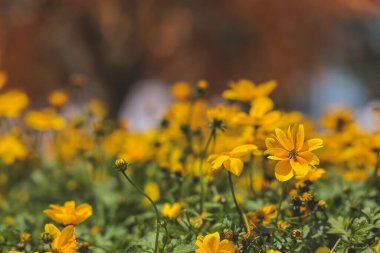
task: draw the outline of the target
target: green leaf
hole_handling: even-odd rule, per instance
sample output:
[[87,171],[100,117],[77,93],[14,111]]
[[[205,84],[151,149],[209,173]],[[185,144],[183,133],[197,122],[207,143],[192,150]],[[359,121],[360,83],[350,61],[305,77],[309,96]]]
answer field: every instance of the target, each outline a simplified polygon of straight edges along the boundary
[[174,248],[173,253],[190,253],[195,251],[198,247],[196,245],[191,244],[187,245],[180,245]]

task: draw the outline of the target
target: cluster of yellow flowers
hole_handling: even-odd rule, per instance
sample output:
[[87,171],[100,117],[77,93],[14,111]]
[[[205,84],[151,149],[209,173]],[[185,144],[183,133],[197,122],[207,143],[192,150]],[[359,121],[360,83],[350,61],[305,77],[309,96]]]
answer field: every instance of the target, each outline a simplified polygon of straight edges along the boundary
[[[286,221],[285,216],[295,217],[301,222],[318,208],[326,208],[327,204],[312,193],[310,186],[321,178],[326,172],[319,164],[333,169],[331,173],[341,173],[346,180],[364,180],[372,176],[377,180],[380,164],[380,133],[369,133],[360,129],[355,122],[353,112],[347,109],[328,112],[321,120],[324,131],[317,133],[317,126],[299,112],[288,112],[277,110],[270,96],[277,84],[274,80],[259,85],[245,79],[232,83],[223,94],[226,103],[211,104],[206,100],[207,82],[201,79],[194,87],[184,81],[173,85],[172,92],[175,101],[168,109],[158,127],[145,132],[133,132],[128,129],[128,123],[124,121],[115,124],[107,119],[105,106],[95,99],[84,105],[84,114],[64,117],[62,112],[70,99],[64,91],[54,91],[47,97],[48,107],[40,110],[28,109],[29,98],[23,92],[12,90],[4,92],[2,88],[6,82],[6,76],[0,72],[0,164],[17,172],[29,161],[51,162],[56,161],[71,165],[79,161],[92,182],[103,182],[111,176],[107,172],[110,162],[117,159],[116,166],[131,184],[146,197],[141,203],[141,208],[147,208],[150,203],[154,206],[157,218],[157,231],[155,252],[158,252],[160,226],[166,226],[166,221],[175,222],[185,218],[194,233],[198,235],[195,244],[197,253],[226,253],[241,252],[246,242],[254,237],[257,230],[271,225],[282,231],[292,226]],[[92,216],[92,207],[86,203],[76,206],[74,201],[68,201],[63,206],[53,205],[43,213],[64,227],[61,229],[52,224],[46,224],[42,238],[52,253],[74,253],[81,246],[76,235],[75,226]],[[221,196],[217,187],[207,187],[214,183],[227,181],[237,215],[240,219],[239,241],[231,231],[209,233],[202,236],[198,234],[210,216],[203,204],[207,202],[226,203],[225,196]],[[188,217],[189,203],[182,197],[167,198],[159,191],[163,187],[152,180],[159,170],[165,176],[178,179],[178,192],[180,197],[183,177],[194,183],[193,191],[199,195],[195,209],[200,209],[192,217]],[[274,189],[279,204],[274,206],[273,201],[264,202],[257,208],[240,208],[249,197],[262,195],[267,189]],[[146,168],[147,179],[141,191],[128,176],[142,172],[133,168]],[[282,202],[287,196],[293,204],[293,209],[284,212]],[[10,174],[0,170],[0,188],[4,186]],[[301,231],[294,228],[290,236],[299,239]],[[266,253],[281,253],[278,249],[265,247]],[[67,188],[74,190],[77,186],[74,182],[67,182]],[[331,252],[325,247],[320,247],[315,252]],[[130,163],[133,170],[126,170]],[[374,111],[380,116],[380,108]],[[65,166],[65,170],[70,171],[70,166]],[[160,203],[157,209],[156,202]]]
[[[65,206],[51,205],[49,210],[48,208],[43,212],[54,221],[64,226],[65,227],[61,230],[53,224],[46,224],[44,229],[44,233],[41,235],[42,239],[49,247],[49,251],[46,251],[46,253],[73,253],[77,252],[76,249],[80,244],[77,240],[75,225],[77,225],[81,223],[87,219],[92,215],[92,207],[87,204],[82,204],[76,207],[75,202],[73,201],[68,201],[63,205]],[[30,240],[30,234],[27,239],[22,239],[22,241],[26,242]],[[23,252],[17,251],[10,251],[7,253],[21,253]]]

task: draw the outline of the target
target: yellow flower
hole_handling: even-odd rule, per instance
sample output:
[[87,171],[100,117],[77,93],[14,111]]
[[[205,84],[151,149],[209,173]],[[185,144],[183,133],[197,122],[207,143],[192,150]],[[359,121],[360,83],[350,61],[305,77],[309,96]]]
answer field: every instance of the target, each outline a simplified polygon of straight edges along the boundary
[[233,242],[226,239],[222,240],[221,242],[220,237],[220,236],[218,232],[214,232],[216,233],[209,234],[203,237],[204,236],[198,236],[198,237],[195,244],[199,248],[194,252],[199,253],[234,253],[236,248],[236,247]]
[[375,248],[376,253],[380,253],[380,239],[379,241]]
[[323,126],[330,130],[332,130],[336,132],[340,132],[342,131],[354,121],[353,116],[354,118],[353,113],[351,109],[347,108],[332,108],[328,113],[324,115],[321,122]]
[[316,181],[323,176],[326,172],[324,169],[320,168],[312,168],[306,175],[297,177],[297,179],[299,179],[305,181],[307,180],[311,182],[315,182]]
[[251,212],[247,213],[247,217],[249,220],[251,222],[257,225],[260,224],[267,225],[271,223],[272,219],[273,219],[277,217],[277,213],[276,206],[274,205],[270,205],[262,208],[255,212]]
[[283,220],[279,220],[278,222],[277,220],[277,227],[283,230],[289,227],[290,225],[290,224]]
[[250,154],[255,150],[258,148],[254,145],[242,145],[235,148],[231,151],[220,155],[211,155],[208,159],[208,160],[211,164],[211,171],[213,171],[217,170],[223,165],[224,168],[235,175],[239,176],[242,172],[244,164],[242,158]]
[[278,84],[274,81],[268,81],[268,82],[257,85],[252,82],[244,79],[232,84],[231,85],[231,89],[227,90],[223,93],[223,97],[226,99],[231,100],[237,100],[245,102],[251,102],[254,98],[269,95],[272,91],[277,85]]
[[8,165],[12,164],[17,160],[22,160],[26,158],[28,154],[28,150],[18,137],[13,134],[8,134],[0,137],[0,157],[4,164]]
[[282,252],[277,250],[271,249],[269,249],[269,251],[268,249],[266,253],[280,253]]
[[29,111],[26,115],[24,120],[25,120],[26,125],[36,130],[42,131],[47,130],[60,130],[64,128],[66,123],[64,118],[63,118],[58,114],[54,111],[49,109],[44,109],[46,110],[38,111]]
[[44,210],[44,212],[48,217],[57,222],[66,226],[67,225],[76,225],[81,223],[91,216],[92,214],[92,207],[88,204],[82,204],[77,207],[75,205],[75,201],[67,201],[69,202],[65,202],[64,206],[54,205],[49,205],[50,209],[48,209]]
[[321,148],[323,143],[322,139],[311,139],[305,142],[304,133],[304,127],[301,123],[298,127],[289,127],[286,135],[281,129],[275,129],[275,136],[266,138],[266,143],[267,149],[264,153],[269,155],[269,159],[280,161],[275,165],[275,176],[280,181],[289,181],[294,175],[303,176],[307,174],[310,168],[309,165],[315,165],[319,164],[319,160],[317,156],[312,153],[311,151]]
[[9,118],[14,118],[18,117],[22,110],[28,105],[29,101],[29,100],[26,94],[22,92],[18,91],[10,91],[8,92],[0,95],[0,116],[6,117]]
[[320,247],[316,249],[315,253],[330,253],[330,249],[327,247]]
[[177,217],[182,209],[183,208],[183,204],[176,202],[178,203],[169,204],[171,203],[165,203],[162,210],[162,214],[166,217],[173,219]]
[[[155,182],[149,182],[145,185],[144,190],[144,191],[155,203],[160,197],[160,190],[158,186]],[[149,199],[144,198],[143,202],[143,206],[147,206],[151,203],[147,200]]]
[[172,95],[175,99],[180,100],[186,100],[190,98],[192,93],[192,90],[190,85],[186,82],[178,82],[174,84],[173,85],[171,89]]
[[204,220],[205,219],[208,217],[208,213],[207,212],[203,212],[200,216],[195,217],[191,217],[190,220],[191,225],[197,230],[198,230],[203,226]]
[[250,110],[248,114],[244,112],[238,113],[235,119],[238,123],[247,126],[251,127],[249,135],[254,137],[255,143],[257,144],[261,143],[264,144],[264,141],[267,136],[268,132],[272,131],[278,126],[281,115],[279,111],[273,111],[273,102],[270,98],[266,97],[258,97],[252,101]]
[[46,224],[45,227],[45,234],[46,234],[52,239],[53,239],[51,243],[50,244],[50,248],[53,253],[74,253],[76,252],[75,248],[79,245],[78,244],[76,240],[75,227],[71,225],[65,227],[61,232],[55,225],[51,224]]
[[48,97],[48,100],[51,105],[55,107],[61,107],[66,104],[68,100],[68,96],[66,92],[60,90],[56,90],[56,91],[51,92]]

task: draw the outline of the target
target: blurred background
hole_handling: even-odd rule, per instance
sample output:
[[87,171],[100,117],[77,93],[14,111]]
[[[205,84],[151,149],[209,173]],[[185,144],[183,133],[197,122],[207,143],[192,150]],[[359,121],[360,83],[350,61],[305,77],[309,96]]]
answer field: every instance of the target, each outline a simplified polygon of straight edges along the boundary
[[[278,107],[289,109],[297,109],[315,116],[320,115],[327,106],[334,104],[348,105],[363,111],[360,115],[365,115],[369,104],[374,105],[380,94],[380,1],[374,0],[290,0],[286,1],[268,0],[201,1],[197,0],[156,1],[148,0],[68,0],[62,1],[40,0],[0,0],[0,69],[8,74],[7,89],[19,88],[27,92],[36,107],[45,106],[47,94],[55,89],[63,89],[84,100],[91,98],[101,98],[109,107],[111,117],[138,117],[159,115],[170,102],[170,85],[178,80],[194,83],[200,79],[208,80],[210,87],[210,96],[217,95],[232,81],[246,78],[258,83],[274,79],[280,84],[273,95]],[[144,128],[143,124],[133,126],[137,129]]]

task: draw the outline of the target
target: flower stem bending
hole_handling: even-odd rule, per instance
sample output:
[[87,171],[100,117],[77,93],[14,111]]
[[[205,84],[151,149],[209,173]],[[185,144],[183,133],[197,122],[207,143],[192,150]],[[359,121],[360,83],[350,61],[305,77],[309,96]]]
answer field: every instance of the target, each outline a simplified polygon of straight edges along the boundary
[[158,253],[158,244],[159,238],[160,222],[160,217],[158,209],[154,201],[140,188],[132,181],[126,173],[126,170],[121,170],[122,173],[129,183],[139,192],[146,198],[147,198],[153,207],[155,211],[156,215],[156,223],[157,221],[156,230],[155,247],[154,252],[157,253]]

